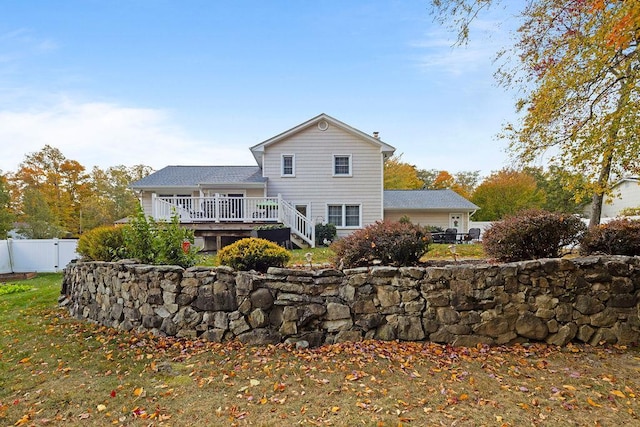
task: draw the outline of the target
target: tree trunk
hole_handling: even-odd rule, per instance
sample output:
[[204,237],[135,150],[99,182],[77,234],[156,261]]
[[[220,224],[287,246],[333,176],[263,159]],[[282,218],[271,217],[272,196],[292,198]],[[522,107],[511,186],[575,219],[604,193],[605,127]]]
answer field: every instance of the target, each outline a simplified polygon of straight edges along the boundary
[[604,196],[603,194],[594,194],[592,198],[592,202],[591,213],[590,219],[588,227],[591,228],[598,226],[600,222],[601,217],[602,207]]
[[597,182],[597,188],[592,198],[591,216],[589,223],[589,228],[597,227],[600,224],[602,209],[604,198],[604,189],[607,188],[610,175],[612,159],[613,159],[613,151],[609,151],[605,153],[602,164],[602,168]]
[[[588,228],[592,228],[600,224],[604,196],[610,185],[609,181],[610,177],[614,153],[615,153],[616,145],[620,143],[618,134],[621,124],[621,116],[620,111],[623,110],[629,101],[632,88],[633,81],[623,76],[620,79],[620,94],[617,103],[615,118],[610,125],[608,132],[608,142],[608,146],[603,155],[602,166],[597,183],[597,187],[592,199],[592,203],[591,216]],[[626,75],[632,73],[631,63],[626,70]]]

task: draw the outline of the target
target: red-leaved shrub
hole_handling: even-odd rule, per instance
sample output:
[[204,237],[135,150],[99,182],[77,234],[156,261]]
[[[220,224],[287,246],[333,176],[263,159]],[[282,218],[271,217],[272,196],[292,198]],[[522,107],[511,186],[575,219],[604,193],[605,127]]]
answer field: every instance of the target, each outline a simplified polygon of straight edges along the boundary
[[371,265],[376,261],[383,265],[391,265],[402,266],[415,265],[426,252],[431,241],[431,236],[425,228],[416,224],[387,221],[379,221],[334,242],[331,246],[336,255],[336,264],[341,265],[346,268]]
[[605,224],[589,229],[581,242],[580,249],[581,254],[585,255],[595,253],[600,253],[610,255],[620,255],[635,256],[640,255],[640,221],[623,218],[614,220]]
[[586,226],[577,216],[535,209],[521,211],[500,221],[493,224],[483,233],[483,245],[487,255],[498,260],[508,262],[544,258],[554,258],[559,256],[562,248],[577,244],[586,230]]

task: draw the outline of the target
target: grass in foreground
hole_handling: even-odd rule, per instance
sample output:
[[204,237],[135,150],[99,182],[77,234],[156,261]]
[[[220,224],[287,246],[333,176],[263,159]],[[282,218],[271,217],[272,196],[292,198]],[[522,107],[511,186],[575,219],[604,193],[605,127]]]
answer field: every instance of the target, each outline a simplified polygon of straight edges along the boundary
[[301,351],[283,346],[245,347],[236,343],[215,344],[122,333],[69,317],[64,310],[55,307],[61,275],[43,275],[27,282],[32,290],[0,296],[0,425],[118,425],[127,426],[168,425],[371,425],[386,426],[409,425],[465,425],[510,426],[533,425],[634,425],[639,423],[640,361],[637,351],[621,348],[597,348],[572,346],[562,349],[542,345],[465,349],[426,343],[381,342],[371,341],[333,345]]

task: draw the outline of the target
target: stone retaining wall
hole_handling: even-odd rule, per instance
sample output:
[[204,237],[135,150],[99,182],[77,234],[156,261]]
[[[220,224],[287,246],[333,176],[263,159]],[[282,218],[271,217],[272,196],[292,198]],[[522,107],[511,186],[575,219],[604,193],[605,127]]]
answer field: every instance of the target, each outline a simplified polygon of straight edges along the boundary
[[234,271],[225,267],[184,269],[173,266],[152,266],[128,263],[80,262],[69,264],[65,270],[60,304],[68,308],[73,316],[123,330],[151,331],[160,334],[217,341],[237,339],[250,344],[287,342],[315,346],[327,343],[368,338],[386,340],[431,341],[456,345],[499,344],[527,341],[545,341],[559,346],[571,342],[635,344],[640,336],[638,297],[640,290],[640,258],[616,256],[569,259],[550,259],[495,265],[453,265],[438,267],[373,267],[340,271],[332,269],[310,270],[271,268],[267,274]]

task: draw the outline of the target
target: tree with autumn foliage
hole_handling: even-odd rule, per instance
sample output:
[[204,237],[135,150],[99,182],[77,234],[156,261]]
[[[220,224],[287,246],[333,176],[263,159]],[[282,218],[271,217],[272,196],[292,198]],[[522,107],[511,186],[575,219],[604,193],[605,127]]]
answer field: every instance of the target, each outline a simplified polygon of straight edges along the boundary
[[135,214],[138,201],[129,184],[146,176],[153,170],[148,166],[138,165],[132,167],[118,166],[111,167],[104,171],[95,167],[89,175],[80,163],[74,160],[67,159],[59,149],[47,145],[40,151],[27,155],[16,173],[10,175],[11,200],[13,210],[24,224],[25,236],[42,236],[57,237],[61,235],[78,235],[85,231],[99,226],[112,224],[117,220]]
[[18,230],[19,234],[25,238],[30,239],[45,239],[65,237],[63,228],[57,223],[59,223],[44,194],[38,188],[26,188],[22,195],[22,210],[20,218],[21,220]]
[[570,174],[556,166],[552,165],[548,169],[529,167],[523,170],[535,178],[538,187],[545,195],[545,201],[541,208],[546,211],[552,212],[578,214],[583,213],[588,201],[584,199],[577,199],[576,194],[584,194],[584,188],[587,184],[585,178],[579,174]]
[[11,179],[16,194],[19,216],[22,221],[28,221],[32,216],[25,210],[27,195],[38,194],[38,200],[42,199],[50,211],[49,220],[52,226],[70,233],[75,234],[79,229],[79,221],[80,201],[89,196],[88,176],[85,172],[85,168],[76,161],[67,159],[57,148],[46,145],[42,150],[27,155]]
[[469,199],[480,179],[480,171],[464,171],[458,172],[452,175],[447,171],[443,170],[441,171],[433,169],[431,170],[419,170],[418,175],[424,183],[424,189],[451,189],[463,197]]
[[511,215],[524,209],[541,208],[545,202],[545,193],[538,188],[535,177],[525,172],[506,169],[494,173],[487,178],[476,188],[470,200],[481,208],[474,215],[474,221],[494,221],[502,219],[506,215]]
[[[504,134],[510,141],[510,151],[523,164],[530,164],[544,156],[547,162],[586,179],[587,184],[577,197],[591,197],[591,227],[599,223],[604,197],[610,193],[616,177],[639,174],[640,167],[640,63],[638,47],[640,40],[640,2],[628,0],[527,0],[522,15],[517,40],[511,51],[518,60],[515,66],[503,67],[499,72],[503,85],[520,90],[523,95],[516,105],[517,111],[522,114],[521,122],[507,125]],[[450,21],[458,29],[459,39],[463,42],[469,35],[469,24],[480,12],[500,0],[431,0],[441,19]]]
[[90,175],[89,183],[90,189],[90,196],[82,201],[81,231],[89,230],[99,226],[112,224],[116,221],[135,214],[140,201],[129,187],[130,183],[143,178],[153,172],[150,167],[142,165],[127,167],[123,165],[109,167],[105,171],[95,166]]
[[384,189],[391,190],[404,190],[419,189],[423,188],[423,182],[418,176],[418,171],[416,166],[401,161],[402,154],[398,156],[393,156],[385,161],[384,166]]

